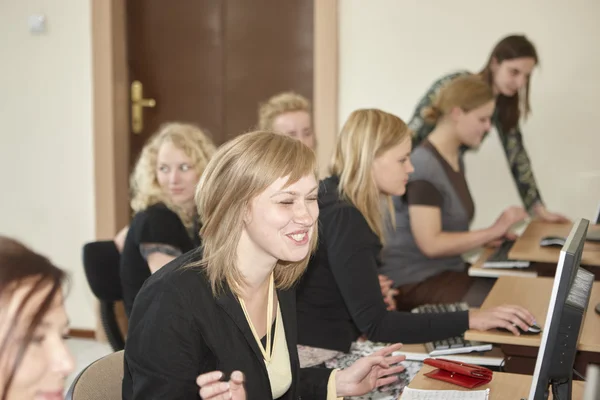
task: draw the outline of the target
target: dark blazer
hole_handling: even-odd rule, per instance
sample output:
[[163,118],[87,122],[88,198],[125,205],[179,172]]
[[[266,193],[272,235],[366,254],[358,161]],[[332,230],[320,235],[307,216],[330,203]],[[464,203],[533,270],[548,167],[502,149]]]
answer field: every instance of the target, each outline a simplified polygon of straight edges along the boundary
[[[148,279],[137,296],[129,322],[129,330],[125,350],[123,389],[123,399],[131,400],[166,399],[199,399],[198,388],[195,382],[198,375],[215,370],[221,370],[228,376],[235,370],[240,370],[245,374],[247,399],[271,399],[270,384],[262,355],[237,299],[228,288],[217,299],[213,296],[207,276],[201,268],[180,268],[202,258],[200,250],[192,250],[167,264]],[[294,291],[279,291],[278,295],[286,336],[293,377],[292,387],[281,399],[326,399],[328,381],[331,371],[326,369],[300,369],[297,348],[297,329]]]

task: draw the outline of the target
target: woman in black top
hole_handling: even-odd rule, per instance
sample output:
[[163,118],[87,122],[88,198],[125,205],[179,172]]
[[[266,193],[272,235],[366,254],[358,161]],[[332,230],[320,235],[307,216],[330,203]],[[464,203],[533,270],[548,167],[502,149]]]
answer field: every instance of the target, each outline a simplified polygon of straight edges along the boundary
[[136,296],[146,279],[164,265],[179,255],[199,246],[200,242],[198,234],[199,229],[194,202],[194,194],[200,176],[215,150],[215,146],[202,130],[192,125],[177,123],[167,123],[148,142],[143,149],[131,177],[131,185],[132,195],[131,206],[135,213],[127,234],[121,258],[121,281],[125,310],[129,317]]
[[410,131],[401,119],[384,111],[372,110],[356,110],[350,115],[338,137],[331,168],[332,176],[322,181],[319,190],[320,227],[319,245],[298,288],[297,299],[299,344],[347,352],[354,341],[364,334],[371,340],[385,342],[422,343],[460,335],[469,328],[483,330],[504,326],[515,334],[519,334],[513,323],[524,329],[535,322],[533,316],[525,309],[515,306],[506,306],[483,311],[475,311],[440,314],[413,314],[387,310],[381,297],[377,274],[380,264],[380,253],[385,237],[384,232],[393,225],[393,207],[390,196],[403,195],[409,175],[413,170],[409,157],[411,149]]
[[222,146],[209,163],[198,186],[196,202],[202,225],[203,246],[179,257],[148,278],[137,297],[129,323],[129,334],[125,350],[123,399],[198,399],[196,379],[200,374],[201,393],[204,398],[230,394],[226,384],[213,380],[223,376],[227,381],[233,372],[240,371],[245,375],[247,399],[334,399],[338,397],[364,394],[377,386],[393,382],[396,377],[383,377],[402,370],[402,366],[388,367],[402,360],[402,356],[385,357],[400,347],[391,346],[374,356],[364,358],[346,370],[309,369],[300,371],[296,339],[297,327],[293,286],[306,267],[311,252],[316,245],[318,208],[317,203],[316,159],[314,153],[299,141],[283,135],[266,132],[255,132],[241,136]]
[[34,252],[15,240],[0,235],[0,400],[28,400],[52,398],[63,398],[65,380],[73,371],[75,367],[74,360],[67,347],[64,337],[68,332],[68,320],[64,304],[64,294],[62,288],[66,277],[65,272],[55,266],[45,257]]

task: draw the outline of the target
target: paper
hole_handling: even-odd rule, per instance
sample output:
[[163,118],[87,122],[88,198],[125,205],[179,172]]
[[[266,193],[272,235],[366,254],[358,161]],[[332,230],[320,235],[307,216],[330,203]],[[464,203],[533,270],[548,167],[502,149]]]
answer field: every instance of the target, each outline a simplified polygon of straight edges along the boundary
[[412,389],[408,387],[405,387],[400,400],[488,400],[489,396],[489,389],[481,390],[460,391],[452,390],[428,390]]

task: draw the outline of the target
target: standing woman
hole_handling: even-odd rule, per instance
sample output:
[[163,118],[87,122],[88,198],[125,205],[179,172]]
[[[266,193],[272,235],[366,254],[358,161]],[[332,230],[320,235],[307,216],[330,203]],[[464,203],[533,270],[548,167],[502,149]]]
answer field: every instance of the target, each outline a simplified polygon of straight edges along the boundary
[[68,320],[64,305],[64,296],[62,288],[66,274],[44,257],[33,252],[20,243],[7,237],[0,236],[0,400],[63,399],[65,380],[74,369],[74,361],[66,345],[64,338],[68,333]]
[[317,242],[317,166],[314,152],[297,140],[275,133],[257,131],[240,136],[222,146],[207,166],[197,189],[196,202],[202,225],[203,246],[178,257],[151,276],[138,294],[129,323],[129,334],[125,349],[124,400],[173,399],[198,399],[198,385],[203,399],[227,399],[240,382],[239,370],[245,377],[245,389],[248,399],[324,399],[364,394],[379,386],[395,381],[394,374],[402,370],[402,366],[389,367],[405,358],[401,356],[385,357],[400,347],[390,346],[379,353],[362,359],[347,369],[339,371],[323,369],[300,369],[297,348],[297,330],[294,285],[304,271]]
[[132,195],[131,206],[135,213],[126,237],[121,257],[121,282],[126,313],[130,315],[136,295],[147,278],[170,261],[200,244],[198,219],[194,199],[195,190],[201,174],[215,150],[215,146],[203,131],[193,125],[178,123],[169,123],[162,126],[156,134],[151,137],[143,149],[131,177],[131,187]]
[[[492,51],[485,67],[478,74],[491,86],[496,98],[496,106],[491,122],[497,129],[512,175],[525,208],[539,218],[549,222],[568,222],[567,218],[559,214],[548,211],[542,200],[532,169],[530,160],[523,143],[519,122],[521,117],[526,118],[531,112],[529,101],[530,93],[530,77],[539,60],[535,47],[524,35],[512,35],[504,38],[498,42]],[[472,74],[467,71],[458,71],[445,76],[435,81],[419,102],[408,125],[414,133],[414,145],[416,146],[434,130],[435,124],[428,123],[423,116],[423,110],[430,106],[441,87],[457,77]]]

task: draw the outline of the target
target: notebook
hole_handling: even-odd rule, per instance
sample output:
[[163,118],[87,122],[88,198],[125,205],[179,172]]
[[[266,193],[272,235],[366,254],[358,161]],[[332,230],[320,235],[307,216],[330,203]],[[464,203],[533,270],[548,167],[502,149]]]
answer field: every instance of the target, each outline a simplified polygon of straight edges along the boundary
[[459,391],[457,390],[428,390],[412,389],[408,387],[405,387],[400,400],[488,400],[490,389],[478,390]]

